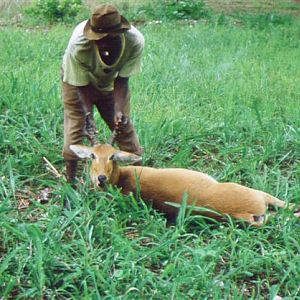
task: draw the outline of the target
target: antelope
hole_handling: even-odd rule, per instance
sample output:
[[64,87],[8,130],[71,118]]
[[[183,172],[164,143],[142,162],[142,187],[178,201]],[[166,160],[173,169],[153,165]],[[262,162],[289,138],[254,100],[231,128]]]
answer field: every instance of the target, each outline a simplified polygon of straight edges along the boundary
[[208,212],[208,216],[218,219],[220,214],[230,216],[255,226],[262,226],[265,221],[266,209],[268,205],[272,205],[282,208],[288,207],[285,202],[276,198],[265,192],[246,187],[239,184],[230,182],[224,183],[219,182],[207,174],[191,170],[179,168],[168,168],[162,169],[143,166],[120,166],[118,162],[124,162],[128,164],[133,164],[141,161],[141,157],[134,154],[119,150],[108,144],[98,144],[91,147],[80,145],[71,145],[70,148],[80,159],[92,159],[90,171],[91,182],[103,190],[108,184],[116,186],[121,189],[121,192],[126,195],[130,193],[139,194],[144,201],[152,204],[154,208],[164,213],[170,217],[174,217],[177,213],[184,196],[187,195],[187,205],[195,208],[199,207],[208,209],[217,212],[216,214]]

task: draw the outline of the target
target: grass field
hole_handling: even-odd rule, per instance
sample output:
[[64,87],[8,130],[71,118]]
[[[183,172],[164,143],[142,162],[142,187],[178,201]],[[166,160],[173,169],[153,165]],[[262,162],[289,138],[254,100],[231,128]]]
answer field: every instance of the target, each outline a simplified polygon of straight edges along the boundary
[[[63,137],[63,114],[60,96],[60,62],[72,28],[58,25],[47,28],[29,28],[3,27],[0,31],[0,109],[0,157],[2,162],[0,169],[0,299],[273,299],[278,296],[288,299],[300,299],[300,223],[291,212],[282,210],[266,225],[259,229],[242,226],[232,219],[226,224],[210,223],[199,217],[192,217],[182,208],[176,224],[167,224],[165,217],[133,197],[123,197],[115,188],[106,193],[90,189],[87,166],[83,164],[82,183],[76,193],[60,179],[55,179],[45,167],[44,156],[63,174],[64,168],[61,153]],[[146,37],[143,74],[131,79],[133,119],[145,150],[144,165],[185,167],[206,172],[222,181],[233,181],[266,191],[286,201],[300,204],[300,78],[299,41],[300,25],[296,22],[291,26],[270,26],[264,30],[240,26],[233,27],[200,23],[193,26],[168,23],[143,25],[140,29]],[[97,122],[102,140],[107,141],[110,134],[98,117]],[[72,211],[63,211],[62,199],[67,195],[73,200]]]

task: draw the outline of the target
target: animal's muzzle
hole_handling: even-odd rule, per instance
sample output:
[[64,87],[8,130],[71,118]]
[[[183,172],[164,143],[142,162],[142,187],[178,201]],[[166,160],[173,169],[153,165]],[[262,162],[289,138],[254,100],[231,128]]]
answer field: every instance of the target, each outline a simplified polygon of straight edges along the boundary
[[104,188],[106,185],[107,181],[107,177],[104,175],[99,175],[98,178],[98,186],[101,186],[99,187]]

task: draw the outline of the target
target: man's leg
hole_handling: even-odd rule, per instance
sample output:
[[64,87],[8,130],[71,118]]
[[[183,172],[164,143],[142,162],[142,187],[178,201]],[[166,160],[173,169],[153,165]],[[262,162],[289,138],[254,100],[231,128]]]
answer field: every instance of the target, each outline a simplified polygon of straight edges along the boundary
[[81,102],[79,96],[78,88],[63,82],[62,85],[63,100],[64,110],[64,139],[63,156],[65,160],[66,164],[66,176],[68,182],[74,184],[76,176],[78,157],[68,148],[72,144],[81,144],[83,140],[84,134],[84,110]]

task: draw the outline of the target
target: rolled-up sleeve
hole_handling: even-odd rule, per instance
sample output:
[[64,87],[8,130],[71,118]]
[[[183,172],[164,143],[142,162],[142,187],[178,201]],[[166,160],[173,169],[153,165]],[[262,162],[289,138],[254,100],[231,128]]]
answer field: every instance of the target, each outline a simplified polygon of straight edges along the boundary
[[63,77],[63,81],[71,85],[78,86],[83,86],[88,85],[90,80],[89,77],[89,73],[88,71],[76,56],[74,53],[70,52],[65,54],[63,66],[64,73]]

